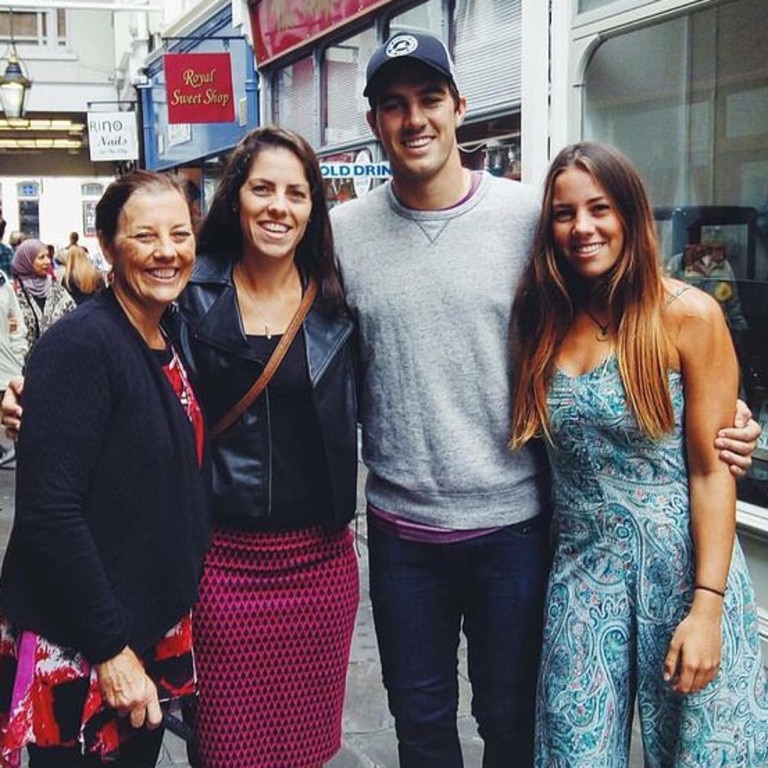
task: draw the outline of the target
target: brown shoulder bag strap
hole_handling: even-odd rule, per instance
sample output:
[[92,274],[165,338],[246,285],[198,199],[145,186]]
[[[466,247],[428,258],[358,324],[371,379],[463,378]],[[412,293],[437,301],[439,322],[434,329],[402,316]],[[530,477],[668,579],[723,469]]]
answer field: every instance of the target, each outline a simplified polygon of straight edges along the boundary
[[227,429],[242,416],[249,406],[263,391],[279,366],[308,312],[318,292],[318,286],[314,278],[310,278],[301,302],[289,325],[260,375],[249,389],[237,403],[221,417],[211,429],[209,434],[213,439]]

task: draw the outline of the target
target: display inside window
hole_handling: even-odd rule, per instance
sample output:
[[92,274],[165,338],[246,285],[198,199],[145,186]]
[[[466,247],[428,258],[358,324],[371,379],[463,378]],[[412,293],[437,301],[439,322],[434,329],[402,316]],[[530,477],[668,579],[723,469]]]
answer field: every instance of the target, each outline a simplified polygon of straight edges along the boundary
[[[655,208],[663,261],[667,273],[707,291],[720,304],[737,350],[740,366],[740,392],[764,430],[748,476],[737,485],[740,499],[768,509],[768,265],[768,90],[757,74],[765,69],[765,44],[768,34],[765,0],[735,0],[669,18],[608,38],[593,51],[584,75],[584,138],[611,143],[623,151],[640,170]],[[605,3],[580,1],[579,10],[594,9]],[[668,73],[677,72],[680,77],[671,80]]]

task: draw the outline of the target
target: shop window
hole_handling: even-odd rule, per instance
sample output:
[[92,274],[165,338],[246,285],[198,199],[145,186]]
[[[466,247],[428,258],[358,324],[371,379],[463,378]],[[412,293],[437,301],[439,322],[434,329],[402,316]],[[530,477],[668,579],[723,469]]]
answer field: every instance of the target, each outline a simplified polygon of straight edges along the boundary
[[[12,15],[9,10],[0,10],[0,36],[10,40],[12,30],[14,40],[17,44],[51,48],[65,47],[67,40],[66,11],[62,8],[45,10],[13,10]],[[11,14],[12,18],[13,29],[11,30]]]
[[39,196],[40,190],[38,182],[22,182],[17,185],[18,208],[19,214],[19,229],[26,234],[32,237],[39,238],[40,231],[39,216]]
[[360,33],[329,47],[324,51],[323,64],[325,91],[326,121],[323,144],[335,144],[352,141],[362,138],[368,138],[370,131],[365,118],[367,107],[367,101],[362,95],[365,82],[365,72],[368,60],[377,46],[376,34],[372,27]]
[[331,208],[337,205],[367,194],[373,186],[391,177],[391,169],[388,161],[375,161],[370,148],[364,146],[362,149],[326,155],[320,158],[320,165],[324,183],[326,201]]
[[500,104],[519,106],[521,98],[521,36],[522,32],[521,9],[521,0],[491,0],[481,3],[470,0],[457,0],[455,7],[455,40],[454,55],[458,81],[462,94],[467,100],[469,114],[500,108]]
[[610,5],[616,2],[618,0],[579,0],[578,5],[578,11],[581,13],[587,12]]
[[85,183],[81,185],[82,209],[83,218],[82,225],[82,232],[85,237],[96,237],[95,214],[96,205],[103,192],[103,185],[96,183]]
[[429,0],[406,11],[392,16],[389,23],[389,35],[393,34],[401,30],[414,30],[426,32],[445,38],[443,23],[443,9],[441,0]]
[[669,273],[703,287],[720,302],[734,339],[741,366],[741,393],[763,426],[763,436],[748,478],[738,486],[740,499],[768,507],[768,345],[764,342],[768,335],[768,93],[765,51],[768,27],[764,0],[735,0],[609,38],[594,52],[585,74],[584,137],[617,145],[633,160],[645,178],[656,213],[665,267]]
[[300,134],[311,144],[316,146],[319,138],[317,134],[319,122],[315,105],[315,69],[313,57],[309,56],[276,71],[273,110],[277,123],[282,127],[290,129]]

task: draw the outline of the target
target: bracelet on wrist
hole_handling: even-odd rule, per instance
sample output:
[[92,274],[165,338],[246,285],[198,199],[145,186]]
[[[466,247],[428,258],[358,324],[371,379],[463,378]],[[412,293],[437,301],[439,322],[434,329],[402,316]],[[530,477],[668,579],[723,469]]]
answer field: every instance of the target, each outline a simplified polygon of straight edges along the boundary
[[694,586],[694,590],[700,590],[709,592],[719,596],[722,598],[725,598],[725,592],[714,588],[702,585],[697,584]]

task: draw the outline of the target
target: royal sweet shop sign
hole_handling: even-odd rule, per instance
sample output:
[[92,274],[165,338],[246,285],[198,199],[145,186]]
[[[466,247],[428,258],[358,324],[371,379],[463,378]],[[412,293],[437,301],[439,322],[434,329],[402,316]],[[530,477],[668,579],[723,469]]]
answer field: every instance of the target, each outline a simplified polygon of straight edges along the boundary
[[210,123],[233,122],[235,118],[230,53],[186,53],[184,54],[165,54],[164,59],[168,120],[169,124],[190,123]]

